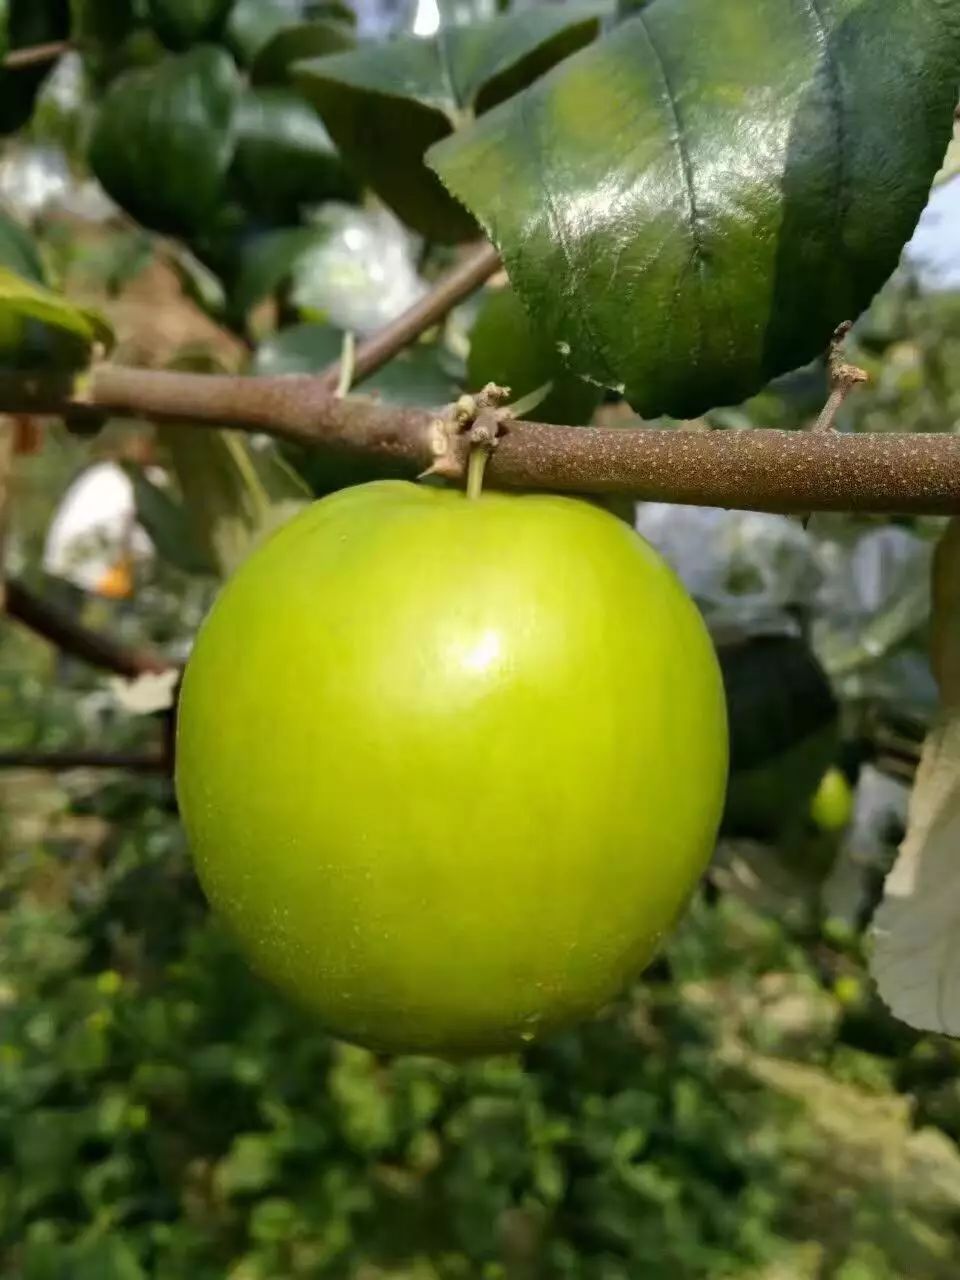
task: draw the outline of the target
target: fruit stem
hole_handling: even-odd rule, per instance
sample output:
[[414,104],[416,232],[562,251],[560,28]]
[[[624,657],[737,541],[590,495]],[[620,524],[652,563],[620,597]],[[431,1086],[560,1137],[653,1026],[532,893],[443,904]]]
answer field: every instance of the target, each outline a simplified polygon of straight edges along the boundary
[[482,491],[484,475],[490,451],[487,445],[472,445],[469,454],[467,468],[466,495],[468,499],[476,499],[480,497]]

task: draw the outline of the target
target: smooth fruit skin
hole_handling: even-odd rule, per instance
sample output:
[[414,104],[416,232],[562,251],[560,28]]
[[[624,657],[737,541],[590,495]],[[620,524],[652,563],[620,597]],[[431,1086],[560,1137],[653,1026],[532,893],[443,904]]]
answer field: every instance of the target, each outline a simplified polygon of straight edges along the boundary
[[595,1010],[641,970],[677,917],[711,854],[723,803],[727,764],[726,710],[718,664],[701,617],[668,567],[628,526],[586,502],[559,496],[480,496],[387,480],[338,492],[300,514],[247,560],[225,588],[201,631],[186,672],[178,719],[177,792],[202,884],[259,971],[314,1010],[335,1034],[380,1049],[453,1055],[515,1048]]

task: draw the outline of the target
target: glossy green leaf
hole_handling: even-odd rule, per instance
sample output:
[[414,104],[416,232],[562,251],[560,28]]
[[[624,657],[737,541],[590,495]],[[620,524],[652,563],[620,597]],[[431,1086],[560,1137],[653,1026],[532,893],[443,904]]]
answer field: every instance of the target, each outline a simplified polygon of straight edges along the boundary
[[155,67],[130,72],[117,79],[102,99],[90,146],[90,161],[96,175],[113,198],[143,224],[159,231],[188,236],[212,222],[222,201],[235,145],[235,123],[241,88],[238,72],[230,56],[222,49],[202,45],[185,54],[167,58]]
[[204,40],[217,40],[230,7],[230,0],[147,0],[147,17],[156,34],[170,49],[183,50]]
[[436,146],[429,160],[452,192],[470,208],[502,252],[514,285],[574,371],[619,388],[644,415],[692,416],[709,407],[742,400],[780,372],[806,364],[825,346],[836,323],[858,315],[894,267],[920,213],[949,138],[960,64],[960,8],[951,0],[656,0],[641,13],[461,134]]
[[97,343],[109,348],[113,340],[112,329],[96,311],[76,306],[42,285],[19,275],[5,266],[0,266],[0,365],[17,368],[82,367],[92,347]]
[[9,18],[10,0],[0,0],[0,59],[5,58],[10,49],[10,39]]
[[544,422],[564,424],[588,424],[603,394],[599,388],[569,373],[563,366],[557,354],[537,331],[511,288],[490,291],[484,300],[471,333],[471,343],[467,369],[468,386],[475,391],[490,381],[509,388],[511,401],[521,400],[547,384],[552,384],[548,393],[525,416]]
[[238,118],[238,138],[232,173],[234,190],[244,207],[257,217],[279,224],[295,222],[302,208],[329,199],[352,199],[357,193],[355,184],[346,172],[321,120],[308,104],[289,90],[277,89],[249,90],[241,100]]
[[[0,14],[4,19],[3,53],[65,39],[70,31],[69,0],[5,0]],[[50,72],[52,63],[13,69],[0,67],[0,134],[10,134],[22,128],[31,117],[39,90]]]
[[483,24],[443,29],[432,39],[404,36],[385,44],[364,46],[354,51],[304,63],[294,74],[298,85],[319,110],[341,152],[362,179],[371,185],[410,227],[435,240],[451,241],[477,234],[474,220],[450,197],[422,162],[426,149],[472,117],[513,94],[595,36],[599,25],[597,10],[572,5],[534,9],[507,15]]

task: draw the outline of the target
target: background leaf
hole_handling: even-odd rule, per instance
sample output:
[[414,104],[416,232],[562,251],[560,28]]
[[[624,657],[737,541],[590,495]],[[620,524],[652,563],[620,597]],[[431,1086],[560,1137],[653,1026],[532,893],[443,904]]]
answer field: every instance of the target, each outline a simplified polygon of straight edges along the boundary
[[230,291],[230,311],[239,318],[289,280],[299,260],[325,238],[326,233],[319,227],[292,227],[264,233],[250,240],[244,247],[237,272]]
[[237,127],[238,139],[231,176],[238,197],[247,209],[256,216],[279,224],[294,221],[302,208],[326,199],[353,199],[357,193],[356,185],[346,172],[323,124],[311,107],[290,90],[269,89],[247,90],[240,102]]
[[20,224],[6,214],[0,213],[0,263],[22,278],[37,284],[46,284],[46,279],[42,261],[33,236]]
[[[226,38],[241,62],[253,70],[261,57],[259,78],[265,79],[281,65],[285,68],[289,61],[287,54],[294,58],[302,58],[349,47],[353,42],[351,29],[355,21],[353,10],[340,0],[237,0],[231,10],[226,29]],[[334,32],[327,30],[325,41],[319,30],[310,29],[334,26]],[[271,48],[276,38],[280,44]]]
[[599,25],[597,10],[570,5],[509,14],[483,24],[443,29],[431,40],[407,35],[381,45],[366,45],[351,52],[308,61],[296,69],[296,83],[316,106],[346,160],[411,227],[433,240],[452,241],[476,234],[475,222],[446,193],[422,161],[425,150],[473,115],[508,97],[595,36]]
[[453,194],[465,202],[501,251],[515,288],[575,371],[620,388],[644,416],[692,416],[718,404],[739,401],[782,372],[805,364],[823,349],[836,323],[857,316],[895,266],[925,202],[950,134],[960,60],[960,10],[944,0],[836,0],[828,5],[790,0],[658,0],[465,132],[436,146],[429,159]]
[[[442,349],[436,345],[420,345],[407,349],[355,388],[355,394],[376,395],[388,403],[417,405],[438,408],[456,398],[460,390],[460,384]],[[319,374],[342,355],[343,331],[329,325],[304,324],[289,327],[271,336],[259,345],[251,369],[251,373],[269,375]]]
[[235,143],[235,123],[241,83],[232,58],[221,48],[202,45],[182,55],[167,58],[155,67],[129,72],[116,80],[102,99],[88,153],[93,170],[110,195],[144,225],[160,231],[189,235],[210,223],[221,202]]
[[229,574],[263,538],[296,513],[309,499],[309,491],[270,443],[258,448],[239,433],[202,430],[190,427],[167,426],[157,430],[179,485],[202,562],[212,564],[223,577]]
[[885,886],[884,898],[874,919],[875,949],[871,966],[882,998],[896,1016],[914,1028],[960,1036],[960,865],[956,856],[960,845],[960,562],[960,519],[954,518],[939,546],[934,565],[934,591],[933,660],[942,698],[942,717],[926,740],[911,799],[907,834]]
[[230,7],[231,0],[147,0],[147,16],[155,32],[168,47],[175,50],[183,50],[196,43],[217,38]]

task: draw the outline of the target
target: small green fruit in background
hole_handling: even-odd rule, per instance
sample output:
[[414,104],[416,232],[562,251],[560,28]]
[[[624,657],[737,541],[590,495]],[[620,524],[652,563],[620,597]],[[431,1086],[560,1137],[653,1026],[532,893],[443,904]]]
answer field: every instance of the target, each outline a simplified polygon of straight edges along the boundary
[[178,732],[177,791],[201,882],[257,969],[318,1014],[329,1029],[348,1039],[391,1051],[459,1054],[512,1049],[593,1012],[645,966],[682,909],[713,849],[726,782],[727,736],[722,680],[708,635],[695,607],[660,556],[619,520],[587,503],[559,496],[481,496],[387,480],[338,492],[306,510],[250,557],[228,583],[201,631],[184,679]]
[[602,390],[565,370],[560,357],[534,329],[525,309],[512,289],[506,288],[487,291],[472,330],[467,372],[467,386],[481,387],[490,382],[509,387],[512,401],[518,401],[550,381],[553,385],[549,393],[524,416],[537,421],[573,425],[589,424],[600,402]]
[[825,773],[811,802],[810,814],[813,821],[823,832],[837,832],[843,830],[849,823],[852,817],[854,804],[853,792],[846,777],[840,769],[833,767]]

